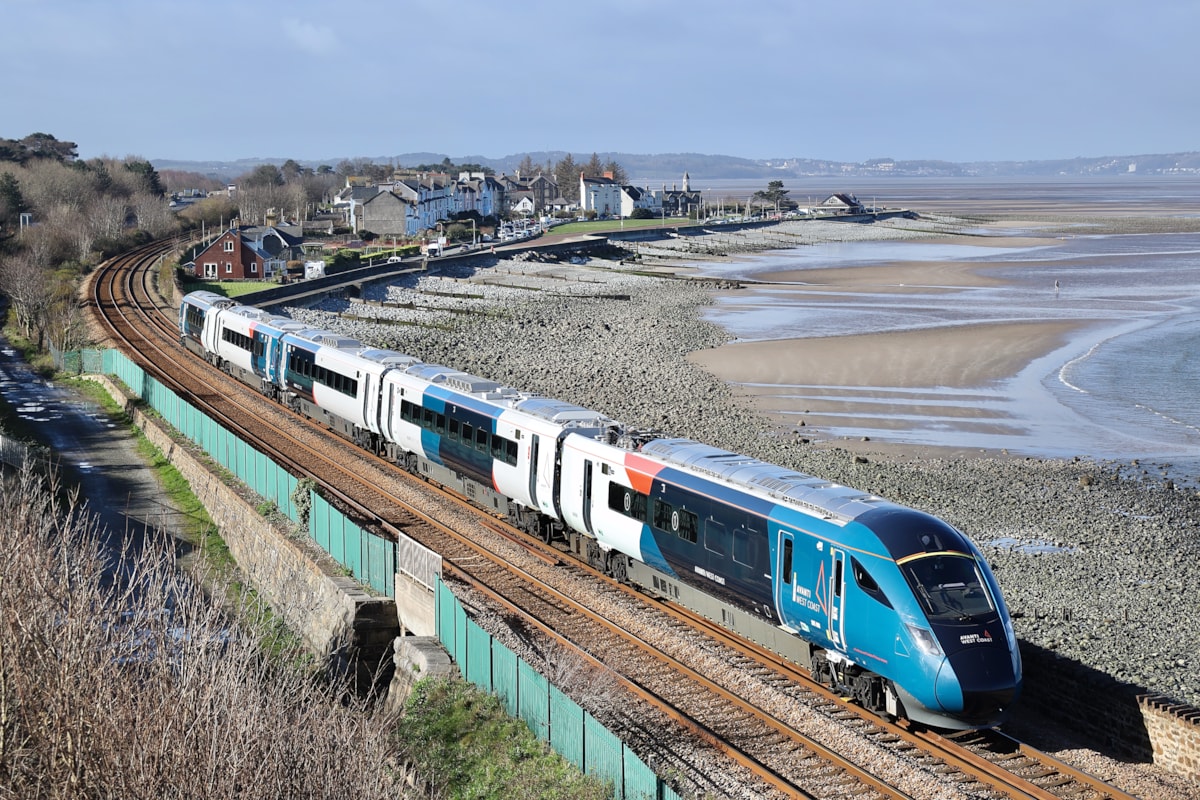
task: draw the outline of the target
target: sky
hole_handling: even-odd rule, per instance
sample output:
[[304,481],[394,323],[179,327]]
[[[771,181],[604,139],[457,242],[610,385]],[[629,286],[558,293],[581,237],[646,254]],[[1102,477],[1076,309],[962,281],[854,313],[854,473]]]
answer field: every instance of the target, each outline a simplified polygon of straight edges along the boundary
[[1200,4],[1192,0],[1008,0],[988,3],[917,0],[889,3],[804,2],[800,0],[522,0],[518,3],[476,0],[200,0],[0,0],[0,138],[18,139],[39,131],[78,144],[78,155],[198,161],[279,158],[335,164],[343,158],[383,158],[418,152],[493,158],[542,151],[654,154],[687,152],[761,159],[1016,161],[1200,151]]

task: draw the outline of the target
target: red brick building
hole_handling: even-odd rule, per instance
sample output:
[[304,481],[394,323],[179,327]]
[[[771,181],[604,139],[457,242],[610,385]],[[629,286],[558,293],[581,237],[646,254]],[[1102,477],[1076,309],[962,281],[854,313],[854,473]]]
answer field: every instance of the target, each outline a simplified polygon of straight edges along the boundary
[[226,232],[196,256],[191,265],[195,276],[210,280],[269,280],[285,272],[288,260],[303,260],[302,238],[272,226],[235,227]]

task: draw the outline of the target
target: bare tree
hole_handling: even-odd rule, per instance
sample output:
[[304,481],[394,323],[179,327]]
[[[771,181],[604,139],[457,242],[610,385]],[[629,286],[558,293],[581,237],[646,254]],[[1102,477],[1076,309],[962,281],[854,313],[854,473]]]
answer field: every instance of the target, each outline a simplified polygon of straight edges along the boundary
[[131,199],[133,212],[137,222],[137,227],[145,231],[155,238],[161,238],[174,232],[178,227],[178,221],[168,205],[168,201],[161,197],[143,190],[135,193]]
[[128,213],[128,202],[122,197],[110,194],[105,194],[95,199],[88,208],[87,220],[94,234],[98,238],[117,240],[123,232]]
[[0,259],[0,291],[9,297],[11,310],[17,327],[21,334],[35,343],[39,348],[43,347],[48,323],[48,311],[52,303],[53,294],[47,279],[49,267],[42,248],[30,247],[9,257]]

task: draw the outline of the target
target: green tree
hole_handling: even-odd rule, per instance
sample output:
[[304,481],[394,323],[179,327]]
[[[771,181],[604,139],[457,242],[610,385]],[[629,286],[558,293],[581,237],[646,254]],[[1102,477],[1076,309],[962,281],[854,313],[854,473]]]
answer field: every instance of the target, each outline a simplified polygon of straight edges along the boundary
[[277,187],[285,184],[284,175],[276,165],[270,164],[264,164],[259,166],[247,175],[243,176],[242,180],[247,187]]
[[307,173],[306,169],[293,159],[289,159],[281,166],[281,172],[286,182],[291,183]]
[[46,158],[61,162],[74,161],[77,157],[77,146],[74,142],[60,141],[50,134],[40,133],[33,133],[19,141],[29,158]]
[[125,162],[125,169],[141,177],[145,190],[153,196],[161,197],[165,194],[158,173],[150,162],[145,160],[131,159]]
[[786,198],[790,190],[783,189],[783,180],[773,180],[769,182],[766,190],[759,190],[754,193],[753,198],[758,201],[773,208],[787,207],[796,205]]
[[613,180],[619,184],[624,185],[629,183],[628,175],[622,166],[614,159],[607,162],[603,168],[603,173],[611,173]]
[[0,226],[7,227],[17,224],[20,214],[29,210],[21,191],[19,182],[11,172],[5,172],[0,175]]
[[583,171],[587,177],[602,177],[604,172],[604,167],[597,153],[593,152],[589,160],[583,167]]
[[568,153],[555,164],[553,170],[554,179],[558,186],[560,193],[564,199],[571,203],[579,203],[579,179],[580,165],[573,159],[572,154]]

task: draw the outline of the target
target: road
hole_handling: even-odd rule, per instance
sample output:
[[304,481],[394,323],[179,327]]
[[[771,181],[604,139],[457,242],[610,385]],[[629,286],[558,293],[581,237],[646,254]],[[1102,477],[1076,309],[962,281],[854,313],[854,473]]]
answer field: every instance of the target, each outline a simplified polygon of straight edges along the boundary
[[0,396],[10,404],[38,442],[50,448],[68,485],[78,484],[88,509],[107,530],[112,542],[130,535],[138,543],[149,529],[177,530],[180,513],[168,504],[155,474],[137,449],[135,436],[128,428],[111,420],[96,403],[67,388],[50,383],[36,375],[4,338],[0,335]]

